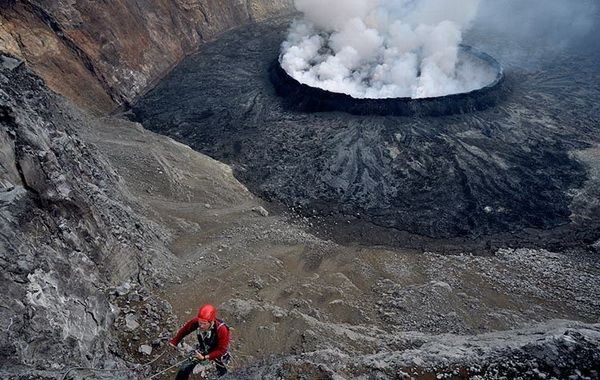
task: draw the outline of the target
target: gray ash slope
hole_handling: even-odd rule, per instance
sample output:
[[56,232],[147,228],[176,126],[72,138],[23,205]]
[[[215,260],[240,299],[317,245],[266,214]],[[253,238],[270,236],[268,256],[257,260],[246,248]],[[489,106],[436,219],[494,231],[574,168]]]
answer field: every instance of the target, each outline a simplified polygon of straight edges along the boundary
[[[361,217],[361,221],[436,238],[469,237],[526,231],[518,235],[521,244],[537,240],[540,232],[531,230],[563,226],[552,233],[554,241],[592,242],[597,239],[598,217],[597,193],[590,189],[589,165],[575,158],[573,153],[593,147],[600,139],[598,127],[600,88],[600,72],[596,64],[598,49],[567,50],[553,55],[544,65],[532,70],[508,64],[503,88],[505,100],[497,106],[484,111],[462,115],[417,118],[369,116],[355,116],[343,113],[300,113],[286,110],[269,82],[268,67],[278,53],[288,20],[283,19],[233,30],[187,59],[133,107],[135,117],[150,129],[173,137],[204,153],[233,165],[237,176],[263,197],[333,220]],[[496,38],[484,50],[491,55],[520,47]],[[477,39],[486,41],[484,34],[468,44],[478,47]],[[576,199],[578,194],[586,193],[587,200]]]

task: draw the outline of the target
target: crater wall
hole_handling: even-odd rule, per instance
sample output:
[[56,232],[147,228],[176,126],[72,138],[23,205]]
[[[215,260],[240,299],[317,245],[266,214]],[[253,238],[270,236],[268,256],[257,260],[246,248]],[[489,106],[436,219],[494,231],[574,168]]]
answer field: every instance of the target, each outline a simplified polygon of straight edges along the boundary
[[247,23],[289,12],[292,7],[292,0],[141,0],[119,0],[107,2],[87,1],[63,1],[34,0],[30,1],[0,1],[0,50],[24,59],[47,83],[50,88],[73,100],[80,105],[98,112],[106,112],[128,103],[166,73],[185,56],[195,51],[199,45],[212,39],[223,31]]

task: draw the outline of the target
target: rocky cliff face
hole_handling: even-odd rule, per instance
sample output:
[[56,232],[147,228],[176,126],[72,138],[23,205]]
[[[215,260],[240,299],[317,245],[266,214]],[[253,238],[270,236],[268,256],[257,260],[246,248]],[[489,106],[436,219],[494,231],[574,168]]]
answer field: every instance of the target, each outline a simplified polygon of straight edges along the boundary
[[111,336],[108,332],[115,315],[108,300],[109,286],[131,277],[144,277],[148,260],[165,260],[167,231],[134,212],[134,204],[114,170],[95,148],[87,146],[76,134],[78,128],[93,128],[96,121],[77,111],[70,103],[45,89],[42,81],[16,60],[0,55],[0,264],[2,268],[0,286],[3,298],[0,314],[0,351],[3,363],[0,373],[1,378],[54,378],[70,365],[113,367],[118,365],[110,353]]
[[27,60],[33,69],[45,79],[50,88],[72,99],[78,104],[92,110],[104,112],[131,101],[154,81],[165,73],[186,55],[196,50],[200,43],[212,39],[221,32],[239,25],[272,16],[291,9],[292,0],[178,0],[174,1],[160,0],[123,0],[107,2],[62,0],[58,1],[33,0],[29,1],[0,1],[0,49]]
[[3,363],[0,373],[1,378],[60,378],[70,367],[79,366],[120,370],[90,373],[98,377],[131,378],[132,374],[119,357],[119,348],[111,329],[119,312],[111,303],[111,287],[130,278],[142,283],[153,274],[149,260],[159,268],[172,259],[166,245],[170,239],[165,227],[157,225],[137,212],[139,208],[111,164],[93,147],[87,146],[77,134],[82,129],[93,130],[102,122],[81,112],[69,102],[48,90],[45,85],[92,111],[104,113],[130,101],[186,55],[224,30],[285,11],[292,4],[289,0],[207,1],[131,1],[105,2],[43,1],[0,1],[0,264],[2,268],[0,287],[4,300],[0,309],[0,353]]

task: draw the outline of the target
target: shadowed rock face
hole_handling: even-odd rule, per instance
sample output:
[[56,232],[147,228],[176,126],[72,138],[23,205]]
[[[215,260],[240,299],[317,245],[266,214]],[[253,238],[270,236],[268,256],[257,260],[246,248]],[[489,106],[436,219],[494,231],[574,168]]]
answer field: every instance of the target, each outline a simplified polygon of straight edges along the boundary
[[387,98],[379,99],[355,98],[346,94],[332,92],[301,83],[289,75],[280,65],[278,61],[273,62],[269,69],[269,76],[278,95],[284,98],[283,104],[291,111],[309,112],[341,111],[355,115],[404,116],[440,116],[471,112],[488,108],[493,106],[500,102],[504,95],[502,87],[503,71],[499,63],[490,56],[471,47],[462,46],[461,56],[470,56],[472,61],[488,66],[491,72],[495,72],[496,76],[490,76],[493,80],[480,88],[466,93],[421,99],[401,98]]
[[[555,55],[534,72],[514,66],[506,68],[504,87],[506,99],[494,107],[478,112],[440,117],[357,116],[334,112],[306,113],[289,111],[276,94],[269,79],[268,68],[277,52],[286,24],[284,20],[277,25],[265,24],[237,30],[203,48],[203,54],[190,57],[134,107],[135,114],[147,127],[188,143],[196,149],[234,165],[240,178],[259,194],[313,214],[344,221],[357,218],[377,225],[434,237],[474,236],[519,231],[529,228],[546,229],[569,223],[575,214],[584,216],[590,223],[572,224],[569,228],[593,231],[599,211],[588,202],[577,210],[570,208],[575,189],[587,186],[585,166],[571,155],[571,151],[588,148],[598,141],[596,100],[600,92],[594,53],[583,51]],[[538,233],[526,233],[518,239],[539,243]],[[494,56],[494,46],[485,49]]]

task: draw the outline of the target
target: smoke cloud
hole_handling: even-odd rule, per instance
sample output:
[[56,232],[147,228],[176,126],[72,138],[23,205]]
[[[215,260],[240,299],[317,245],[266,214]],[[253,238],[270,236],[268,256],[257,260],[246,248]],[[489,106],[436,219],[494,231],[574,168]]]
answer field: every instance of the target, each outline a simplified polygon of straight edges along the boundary
[[495,34],[509,35],[513,39],[523,42],[533,42],[546,48],[562,49],[574,40],[585,37],[598,21],[597,0],[526,0],[488,0],[482,2],[478,12],[477,21],[479,27]]
[[469,91],[486,85],[494,80],[495,72],[475,59],[462,54],[459,47],[464,31],[469,28],[477,13],[480,0],[295,0],[295,7],[304,15],[303,19],[294,21],[290,28],[288,38],[282,45],[280,63],[289,74],[301,83],[335,92],[348,94],[356,98],[380,98],[401,97],[424,98]]
[[596,0],[482,0],[472,29],[478,41],[477,45],[501,60],[504,66],[536,69],[541,64],[551,63],[554,55],[570,50],[598,50],[599,8],[600,1]]

